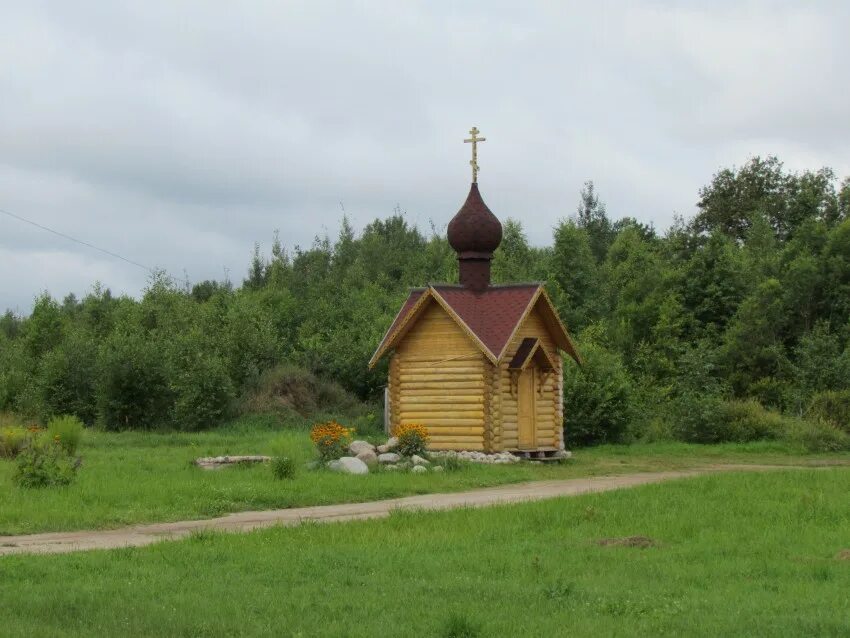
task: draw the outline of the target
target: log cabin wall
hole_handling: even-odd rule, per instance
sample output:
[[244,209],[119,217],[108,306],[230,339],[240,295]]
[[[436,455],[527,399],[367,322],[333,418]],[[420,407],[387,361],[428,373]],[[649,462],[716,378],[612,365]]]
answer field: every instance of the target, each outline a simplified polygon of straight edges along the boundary
[[556,371],[546,376],[542,391],[537,396],[537,415],[535,432],[536,436],[536,448],[558,448],[562,439],[562,375],[561,358],[545,324],[535,307],[527,317],[513,338],[500,366],[500,428],[495,437],[498,450],[507,450],[518,449],[518,407],[516,386],[512,387],[511,374],[508,369],[509,362],[524,338],[537,337],[551,358],[559,364]]
[[393,402],[391,409],[391,422],[394,427],[402,423],[421,423],[427,427],[431,436],[430,448],[437,450],[484,449],[486,380],[489,376],[487,369],[488,363],[480,351],[458,325],[437,303],[432,301],[396,348],[391,366],[391,395]]

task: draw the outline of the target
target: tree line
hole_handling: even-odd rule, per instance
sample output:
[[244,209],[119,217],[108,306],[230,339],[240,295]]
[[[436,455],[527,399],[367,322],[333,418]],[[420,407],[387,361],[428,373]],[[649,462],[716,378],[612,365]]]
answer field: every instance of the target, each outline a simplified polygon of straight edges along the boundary
[[[576,212],[557,223],[550,246],[530,246],[520,221],[504,219],[504,239],[493,260],[495,282],[543,281],[576,341],[586,364],[567,367],[565,410],[568,438],[578,443],[624,440],[676,428],[706,412],[684,439],[711,440],[712,414],[736,401],[780,414],[802,417],[826,392],[831,406],[850,392],[850,178],[839,182],[831,170],[792,172],[773,156],[719,171],[699,193],[698,212],[691,220],[679,218],[664,233],[628,217],[612,218],[591,182],[584,186]],[[318,237],[311,247],[287,250],[277,235],[267,256],[257,246],[242,285],[213,280],[181,287],[163,273],[154,274],[140,299],[117,297],[98,285],[82,299],[40,295],[27,318],[7,312],[0,319],[0,409],[41,417],[69,413],[109,428],[204,428],[224,420],[267,370],[293,364],[337,383],[364,400],[377,400],[386,379],[385,366],[369,372],[366,363],[411,286],[457,280],[456,256],[439,230],[421,231],[397,211],[387,219],[376,219],[357,235],[344,217],[337,238]]]

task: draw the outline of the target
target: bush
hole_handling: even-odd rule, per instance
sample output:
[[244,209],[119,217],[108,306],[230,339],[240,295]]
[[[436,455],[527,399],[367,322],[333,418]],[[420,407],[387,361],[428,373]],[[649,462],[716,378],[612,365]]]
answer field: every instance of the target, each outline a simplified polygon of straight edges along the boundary
[[834,452],[850,450],[850,435],[841,430],[831,423],[820,420],[807,420],[794,418],[787,420],[783,438],[790,443],[799,445],[809,452]]
[[671,429],[676,439],[687,442],[698,443],[747,442],[753,441],[779,438],[783,433],[785,426],[785,419],[781,414],[767,410],[755,400],[735,400],[727,401],[715,396],[707,395],[686,394],[672,401],[670,415],[672,419]]
[[69,455],[61,445],[44,435],[33,437],[28,446],[17,456],[17,467],[13,479],[18,486],[26,488],[37,488],[67,485],[73,481],[79,466],[79,460]]
[[45,354],[40,361],[35,379],[35,392],[38,403],[37,409],[42,419],[46,420],[55,415],[66,414],[74,414],[88,424],[94,423],[96,410],[97,350],[94,340],[75,334],[55,349]]
[[394,430],[394,435],[398,440],[396,451],[404,456],[423,455],[426,451],[428,443],[430,439],[427,428],[424,425],[411,423],[409,424],[401,424]]
[[84,424],[80,419],[72,415],[62,415],[64,416],[55,417],[48,422],[47,431],[47,436],[52,440],[56,442],[64,449],[67,454],[72,455],[76,453],[78,446],[83,434]]
[[234,397],[234,390],[224,362],[218,357],[197,352],[185,366],[172,380],[170,387],[175,399],[172,411],[172,421],[179,429],[187,431],[196,431],[218,425],[229,413]]
[[284,412],[291,410],[303,416],[310,416],[321,410],[327,413],[349,413],[359,405],[358,401],[337,383],[322,379],[305,369],[291,364],[281,364],[263,373],[252,390],[248,393],[243,402],[242,411],[248,413]]
[[745,442],[775,439],[781,437],[785,424],[785,418],[779,413],[767,410],[756,400],[751,399],[747,400],[733,400],[724,402],[721,406],[720,419],[722,427],[721,440],[731,442]]
[[296,471],[296,464],[295,460],[287,456],[276,456],[271,461],[271,468],[274,478],[281,480],[294,478]]
[[155,342],[141,333],[133,332],[129,333],[115,332],[104,347],[100,357],[101,379],[98,390],[98,418],[106,429],[116,430],[127,429],[152,429],[164,427],[167,423],[173,401],[169,384],[169,377],[164,355],[158,350]]
[[841,391],[826,391],[815,394],[812,398],[807,408],[806,415],[809,419],[826,421],[841,429],[846,433],[850,433],[850,389]]
[[29,438],[30,434],[26,429],[20,426],[8,426],[0,429],[0,458],[14,458],[21,452],[26,445]]
[[723,428],[720,422],[722,399],[714,396],[687,393],[671,401],[669,415],[671,422],[671,431],[677,440],[694,443],[716,443],[722,440]]
[[352,440],[351,436],[355,430],[343,426],[335,421],[328,421],[330,422],[315,424],[311,430],[310,437],[317,449],[319,456],[322,461],[328,461],[338,459],[345,455]]
[[588,344],[579,348],[585,361],[580,368],[569,359],[564,366],[564,425],[566,438],[572,445],[591,445],[618,442],[622,440],[633,417],[632,398],[632,382],[618,355],[594,344]]

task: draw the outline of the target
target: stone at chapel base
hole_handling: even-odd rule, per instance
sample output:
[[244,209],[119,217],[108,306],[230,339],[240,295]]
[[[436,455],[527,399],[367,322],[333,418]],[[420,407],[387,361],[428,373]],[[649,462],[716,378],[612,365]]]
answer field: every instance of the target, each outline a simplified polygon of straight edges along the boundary
[[417,466],[422,465],[429,465],[430,463],[431,462],[417,455],[413,455],[411,458],[411,462],[415,465]]
[[425,466],[421,465],[417,465],[413,467],[411,471],[414,473],[422,473],[427,472],[427,468]]
[[358,440],[354,440],[349,446],[349,450],[353,456],[357,456],[364,451],[375,451],[375,446],[370,443],[366,441]]
[[361,460],[368,466],[375,466],[378,462],[378,457],[374,451],[370,450],[364,450],[356,455],[356,458]]
[[334,471],[350,474],[369,474],[369,467],[361,460],[355,457],[343,457],[328,463],[328,468]]
[[398,446],[398,439],[395,437],[391,437],[386,443],[386,444],[378,446],[377,449],[378,453],[380,454],[389,452],[394,449]]
[[386,464],[394,463],[398,463],[401,459],[400,455],[395,453],[389,452],[379,454],[378,459],[379,463]]

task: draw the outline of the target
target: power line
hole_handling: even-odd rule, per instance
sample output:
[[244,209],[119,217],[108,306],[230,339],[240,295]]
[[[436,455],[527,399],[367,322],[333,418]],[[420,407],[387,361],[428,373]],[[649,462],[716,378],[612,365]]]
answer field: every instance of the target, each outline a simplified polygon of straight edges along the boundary
[[[123,261],[152,273],[156,273],[155,269],[98,246],[71,236],[28,219],[4,209],[0,209],[1,213],[28,224],[63,238],[87,247]],[[175,278],[175,280],[189,282],[187,278]]]

